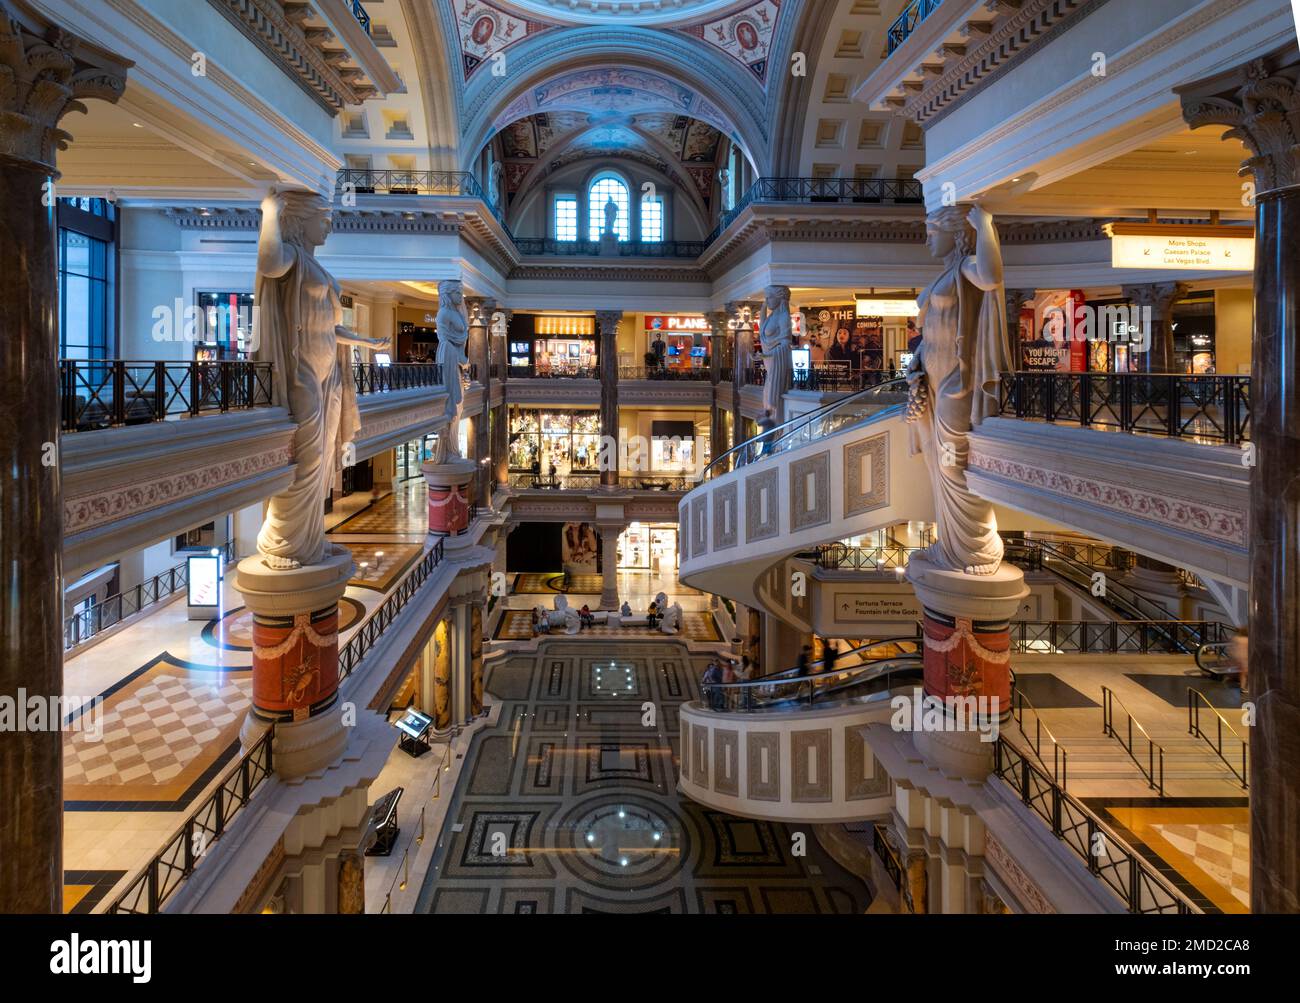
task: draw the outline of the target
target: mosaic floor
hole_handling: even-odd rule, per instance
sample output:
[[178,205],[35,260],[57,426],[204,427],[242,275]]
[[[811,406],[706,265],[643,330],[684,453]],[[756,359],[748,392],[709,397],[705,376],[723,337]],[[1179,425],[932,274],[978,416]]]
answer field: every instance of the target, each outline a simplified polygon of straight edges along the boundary
[[[683,612],[681,636],[693,641],[707,643],[723,640],[711,612]],[[527,610],[505,610],[493,636],[497,640],[528,640],[532,638],[531,613]],[[581,630],[580,637],[654,638],[665,636],[658,629],[652,630],[644,625],[612,627],[600,624]]]
[[[515,576],[511,587],[514,594],[523,595],[553,595],[560,592],[584,595],[600,595],[603,589],[603,576],[598,574],[575,574],[569,576],[567,589],[563,587],[565,583],[565,576],[554,573],[520,573]],[[703,593],[677,582],[673,587],[674,594],[687,595],[699,595]]]
[[[785,825],[735,818],[694,804],[676,794],[678,705],[698,697],[697,680],[704,666],[678,642],[633,642],[605,652],[575,641],[545,641],[536,655],[515,655],[489,665],[486,688],[503,705],[497,726],[477,733],[467,758],[466,775],[458,784],[416,912],[443,913],[854,913],[870,905],[867,887],[832,861],[807,832],[807,856],[792,855],[793,831]],[[648,701],[658,710],[653,727],[643,725],[643,705]]]

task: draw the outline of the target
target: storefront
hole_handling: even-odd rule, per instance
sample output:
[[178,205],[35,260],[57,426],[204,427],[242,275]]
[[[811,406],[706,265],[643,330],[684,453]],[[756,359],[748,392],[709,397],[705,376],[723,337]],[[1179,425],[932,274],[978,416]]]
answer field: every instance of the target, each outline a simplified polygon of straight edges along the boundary
[[508,340],[510,376],[548,376],[595,377],[598,371],[598,341],[594,317],[571,315],[516,315],[510,320]]
[[[809,350],[809,365],[818,370],[839,368],[852,372],[876,372],[902,369],[909,355],[909,343],[918,334],[914,317],[861,312],[857,303],[840,306],[821,306],[806,309],[810,329],[805,333],[796,329],[795,343]],[[877,301],[867,300],[865,304],[871,305]]]
[[223,292],[198,292],[197,297],[199,329],[196,333],[194,361],[236,360],[248,358],[252,338],[254,295],[247,293]]
[[563,477],[577,473],[599,473],[600,447],[600,417],[597,409],[561,410],[510,407],[509,419],[508,455],[510,472],[522,474],[538,474],[545,477]]
[[677,371],[707,369],[709,365],[711,328],[706,318],[698,315],[654,315],[648,314],[644,316],[645,352],[657,356],[664,368]]
[[432,458],[437,433],[430,433],[421,438],[400,444],[396,449],[397,478],[402,481],[422,476],[421,464]]
[[618,537],[618,571],[647,571],[656,575],[675,574],[677,566],[677,528],[675,524],[647,524],[633,522]]

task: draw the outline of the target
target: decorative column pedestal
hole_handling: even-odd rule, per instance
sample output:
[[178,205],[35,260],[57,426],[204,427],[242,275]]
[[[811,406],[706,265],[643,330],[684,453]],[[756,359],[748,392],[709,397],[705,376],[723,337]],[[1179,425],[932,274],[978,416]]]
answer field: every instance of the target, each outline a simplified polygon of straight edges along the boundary
[[477,468],[473,461],[462,458],[452,458],[443,463],[426,462],[421,466],[428,488],[428,532],[434,536],[455,537],[464,534],[468,527],[472,485]]
[[259,555],[245,559],[238,564],[236,587],[253,613],[253,705],[240,732],[245,749],[254,743],[268,724],[275,723],[272,757],[277,774],[287,780],[321,771],[336,762],[346,747],[347,735],[339,702],[338,602],[355,570],[350,551],[337,547],[324,562],[289,570],[270,569]]
[[620,608],[617,583],[617,541],[622,530],[621,526],[603,526],[599,527],[601,537],[602,586],[600,609],[608,611],[616,611]]
[[[1021,570],[1005,563],[994,574],[978,576],[940,569],[918,553],[908,563],[908,577],[923,608],[924,652],[924,694],[926,701],[976,697],[979,716],[962,730],[914,730],[913,746],[929,763],[944,774],[981,781],[992,772],[995,742],[985,740],[993,721],[1009,721],[1011,709],[1010,674],[1010,621],[1029,592]],[[954,710],[945,703],[945,724]]]

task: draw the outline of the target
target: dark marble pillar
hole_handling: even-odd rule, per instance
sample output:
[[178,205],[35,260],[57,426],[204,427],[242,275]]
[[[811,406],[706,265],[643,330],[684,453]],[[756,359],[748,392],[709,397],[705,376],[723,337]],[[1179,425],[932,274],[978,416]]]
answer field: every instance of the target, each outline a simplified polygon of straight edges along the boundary
[[1004,289],[1005,294],[1008,348],[1013,371],[1023,369],[1019,327],[1019,314],[1024,304],[1036,297],[1036,289]]
[[[1122,294],[1133,306],[1150,309],[1150,350],[1135,356],[1139,370],[1148,373],[1174,373],[1174,343],[1172,325],[1172,310],[1175,303],[1187,293],[1188,287],[1184,282],[1166,282],[1122,286]],[[1147,326],[1144,319],[1141,326]]]
[[710,400],[710,450],[712,459],[720,456],[730,448],[731,444],[727,439],[722,413],[718,405],[718,391],[722,381],[722,373],[728,346],[727,314],[723,312],[712,312],[707,315],[711,332],[709,351],[711,385],[713,390]]
[[[128,63],[69,34],[26,5],[0,0],[0,66],[7,85],[0,90],[0,242],[6,262],[0,275],[0,469],[0,695],[21,707],[24,700],[56,701],[63,695],[61,546],[63,504],[59,474],[59,388],[54,200],[55,151],[71,137],[58,128],[59,120],[84,97],[116,101],[123,91]],[[0,913],[62,913],[62,734],[54,727],[0,730]]]
[[1252,473],[1250,511],[1251,565],[1247,697],[1255,704],[1255,725],[1250,729],[1251,905],[1253,913],[1300,912],[1300,580],[1296,566],[1300,553],[1297,513],[1300,503],[1300,337],[1297,332],[1297,312],[1300,308],[1300,176],[1294,151],[1300,140],[1300,55],[1293,44],[1262,60],[1178,89],[1185,119],[1192,126],[1231,126],[1227,136],[1242,140],[1252,155],[1243,165],[1254,174],[1256,229],[1255,307],[1251,387],[1252,433],[1256,464]]
[[479,298],[467,298],[467,304],[470,320],[468,354],[469,361],[477,375],[477,382],[483,386],[483,410],[475,416],[473,424],[474,442],[474,458],[476,462],[475,494],[474,499],[485,510],[490,508],[494,478],[490,462],[491,447],[489,414],[491,403],[491,391],[489,329],[491,315],[495,306],[494,300]]
[[607,488],[616,488],[619,483],[618,455],[619,417],[618,391],[619,381],[617,346],[617,330],[622,317],[622,311],[602,311],[595,314],[599,336],[599,360],[601,387],[600,419],[603,449],[610,449],[610,442],[613,446],[607,462],[602,462],[601,485]]
[[[508,444],[508,409],[503,393],[501,402],[494,411],[491,438],[492,466],[495,484],[502,489],[509,485]],[[498,310],[497,314],[501,317],[498,334],[494,325],[490,342],[492,346],[492,363],[504,385],[508,372],[508,341],[512,310]]]

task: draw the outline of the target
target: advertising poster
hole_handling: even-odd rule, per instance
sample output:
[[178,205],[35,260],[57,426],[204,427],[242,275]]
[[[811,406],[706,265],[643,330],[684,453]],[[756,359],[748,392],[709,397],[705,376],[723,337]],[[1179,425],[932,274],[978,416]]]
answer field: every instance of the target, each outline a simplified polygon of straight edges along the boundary
[[1022,309],[1020,316],[1020,332],[1022,351],[1021,368],[1032,371],[1082,372],[1088,369],[1088,341],[1073,336],[1080,319],[1080,311],[1085,308],[1084,294],[1077,290],[1047,291],[1039,296],[1032,310]]
[[597,569],[598,538],[593,526],[585,522],[564,523],[562,541],[562,560],[566,573],[595,573]]

